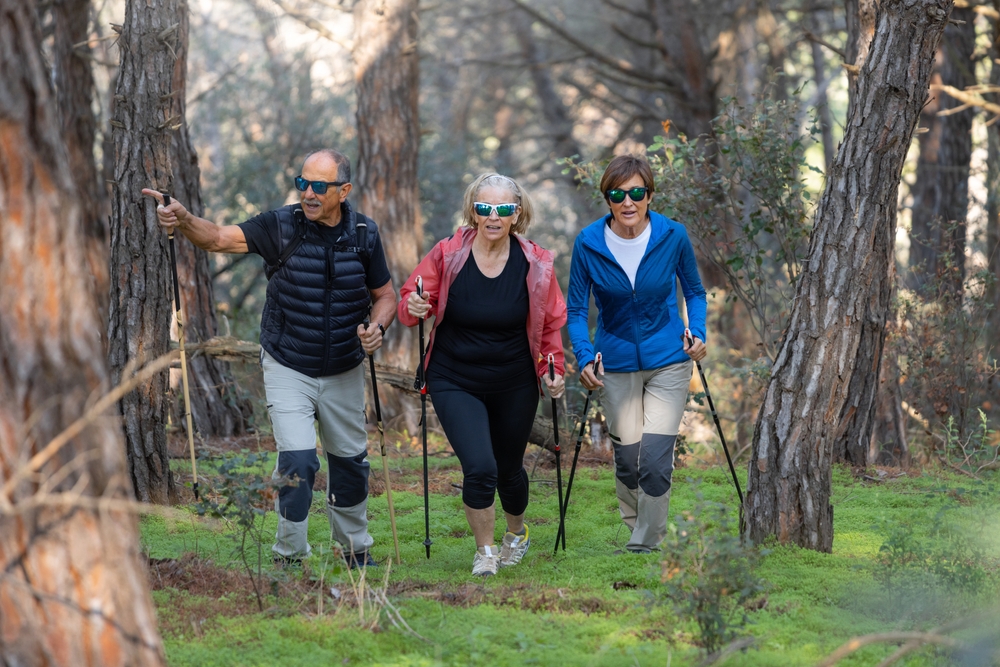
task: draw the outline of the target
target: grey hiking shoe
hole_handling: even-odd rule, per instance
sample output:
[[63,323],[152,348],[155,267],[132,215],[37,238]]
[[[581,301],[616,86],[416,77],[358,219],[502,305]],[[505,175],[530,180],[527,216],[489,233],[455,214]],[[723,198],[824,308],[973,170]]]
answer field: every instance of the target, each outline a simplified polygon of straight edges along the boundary
[[497,548],[494,544],[493,546],[487,546],[477,549],[476,553],[474,557],[472,573],[475,576],[480,576],[484,577],[491,576],[496,574],[499,566],[500,555]]
[[528,527],[524,526],[524,535],[519,535],[514,533],[506,532],[501,546],[499,563],[500,567],[507,567],[517,565],[522,559],[526,553],[530,544]]

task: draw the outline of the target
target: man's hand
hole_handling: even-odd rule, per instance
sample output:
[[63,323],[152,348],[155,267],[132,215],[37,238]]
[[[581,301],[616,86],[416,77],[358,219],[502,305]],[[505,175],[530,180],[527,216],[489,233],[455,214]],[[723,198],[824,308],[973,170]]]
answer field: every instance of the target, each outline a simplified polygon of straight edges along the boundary
[[598,355],[597,361],[588,363],[581,372],[580,381],[583,386],[590,391],[592,391],[604,386],[603,381],[598,378],[598,375],[603,376],[604,372],[603,362],[600,359],[600,355]]
[[171,204],[164,206],[162,193],[152,189],[143,189],[142,194],[146,196],[150,196],[156,199],[158,203],[157,210],[157,216],[159,224],[168,234],[172,234],[189,218],[189,213],[186,208],[175,199],[171,198]]
[[565,389],[564,377],[562,375],[556,374],[552,380],[548,374],[545,374],[543,378],[551,398],[556,399],[560,398],[563,394]]
[[366,327],[365,323],[358,326],[357,333],[366,354],[371,355],[382,346],[383,338],[382,330],[377,323],[372,323]]

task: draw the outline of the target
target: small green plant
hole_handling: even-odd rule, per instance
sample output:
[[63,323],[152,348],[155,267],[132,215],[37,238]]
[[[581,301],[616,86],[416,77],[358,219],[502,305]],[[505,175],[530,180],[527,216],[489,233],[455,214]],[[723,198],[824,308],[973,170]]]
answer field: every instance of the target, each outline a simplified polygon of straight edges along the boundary
[[927,538],[919,537],[912,522],[897,523],[888,528],[886,538],[880,548],[873,573],[875,579],[898,598],[914,593],[923,595],[931,587],[941,587],[953,593],[962,592],[972,594],[982,592],[989,582],[990,576],[985,568],[992,561],[986,550],[953,516],[953,507],[944,507],[936,513]]
[[709,655],[716,652],[735,637],[748,620],[744,604],[764,591],[764,583],[753,571],[759,552],[744,545],[737,533],[733,518],[734,508],[716,502],[706,501],[698,490],[694,508],[683,513],[670,527],[663,545],[664,557],[661,564],[661,589],[658,594],[673,605],[679,616],[694,618],[698,626],[701,645]]
[[[285,478],[275,480],[259,471],[267,468],[269,457],[268,453],[250,453],[244,452],[225,457],[218,466],[211,490],[207,490],[195,507],[199,515],[217,517],[236,527],[232,536],[237,543],[236,551],[253,586],[259,609],[263,611],[263,599],[261,589],[263,574],[264,518],[268,510],[272,508],[279,488],[291,482]],[[252,564],[246,555],[248,544],[256,547],[256,562]]]

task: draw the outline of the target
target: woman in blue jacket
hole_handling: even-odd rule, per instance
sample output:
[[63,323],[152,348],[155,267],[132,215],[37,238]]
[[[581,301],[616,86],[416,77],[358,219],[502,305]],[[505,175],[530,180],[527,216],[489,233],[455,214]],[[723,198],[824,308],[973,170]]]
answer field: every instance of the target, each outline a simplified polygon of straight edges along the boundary
[[[646,159],[626,155],[613,158],[599,184],[611,212],[582,230],[575,241],[568,294],[568,331],[581,372],[580,382],[589,390],[600,388],[614,450],[617,494],[621,517],[632,532],[625,549],[638,554],[657,550],[666,532],[676,436],[687,399],[693,360],[699,361],[706,355],[705,336],[706,298],[687,231],[682,225],[648,209],[654,189],[652,172]],[[685,326],[678,311],[676,284],[679,279],[685,300],[693,344],[684,339]],[[590,341],[588,315],[591,293],[596,301],[598,319],[594,344]],[[601,351],[603,368],[594,369],[595,351]]]

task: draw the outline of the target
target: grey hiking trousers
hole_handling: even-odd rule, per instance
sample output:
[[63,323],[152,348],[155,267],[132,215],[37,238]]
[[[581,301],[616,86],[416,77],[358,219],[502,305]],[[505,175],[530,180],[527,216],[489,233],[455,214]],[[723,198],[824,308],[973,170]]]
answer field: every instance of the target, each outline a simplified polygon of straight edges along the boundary
[[279,518],[276,542],[271,550],[279,556],[306,557],[311,551],[308,539],[308,516],[312,501],[312,486],[320,466],[317,454],[317,421],[319,425],[319,440],[328,463],[328,479],[326,493],[326,509],[333,539],[341,545],[346,553],[360,553],[368,550],[373,540],[367,529],[367,508],[369,464],[367,460],[367,433],[365,429],[364,364],[334,376],[312,378],[282,365],[264,351],[262,363],[267,405],[279,456],[272,478],[288,477],[301,479],[300,484],[281,487],[275,504]]
[[601,398],[613,444],[616,469],[616,488],[621,518],[633,533],[625,548],[632,550],[657,550],[665,535],[672,482],[675,442],[687,399],[693,362],[686,361],[653,370],[624,373],[605,373]]

